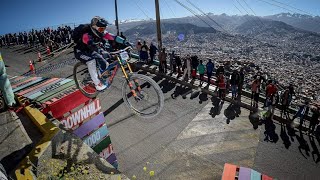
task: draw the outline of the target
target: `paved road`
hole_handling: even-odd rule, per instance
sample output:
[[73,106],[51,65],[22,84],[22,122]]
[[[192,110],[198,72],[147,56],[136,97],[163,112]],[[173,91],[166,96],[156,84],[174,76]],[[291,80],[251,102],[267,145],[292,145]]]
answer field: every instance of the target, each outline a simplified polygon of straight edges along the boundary
[[[133,175],[142,178],[147,176],[142,167],[147,166],[149,170],[155,170],[156,179],[220,179],[224,163],[228,162],[243,166],[247,166],[279,179],[319,179],[319,164],[312,159],[312,150],[317,157],[317,152],[315,147],[319,147],[319,141],[311,140],[304,134],[302,139],[300,133],[295,131],[294,141],[290,141],[290,147],[286,150],[284,142],[288,142],[288,138],[286,137],[278,124],[268,126],[269,133],[275,128],[273,135],[278,134],[278,139],[276,143],[264,141],[265,137],[265,126],[260,126],[257,130],[253,130],[252,126],[248,119],[249,112],[243,108],[239,117],[235,117],[235,109],[226,102],[220,109],[217,105],[217,100],[202,94],[193,94],[194,98],[190,99],[191,94],[187,95],[185,100],[181,95],[189,91],[189,90],[172,82],[152,76],[163,89],[165,97],[165,106],[160,115],[153,119],[142,119],[132,114],[122,102],[120,77],[116,80],[109,90],[99,95],[101,100],[107,123],[110,129],[111,137],[119,163],[119,170],[129,177]],[[66,77],[71,75],[72,66],[69,65],[58,70],[52,71],[42,75],[52,77]],[[56,59],[53,63],[63,62],[72,58],[72,53]],[[19,58],[24,59],[18,54],[13,61],[6,63],[15,66],[19,66]],[[20,74],[20,69],[8,69],[9,75]],[[172,100],[171,93],[180,94],[177,98]],[[305,150],[309,147],[309,156],[307,156]],[[227,124],[226,114],[231,119]],[[4,57],[10,56],[3,52]]]
[[1,164],[5,167],[7,173],[12,177],[14,177],[12,174],[16,166],[31,150],[34,146],[42,137],[41,133],[34,127],[32,123],[27,122],[31,122],[27,117],[27,116],[22,113],[17,114],[13,112],[6,111],[0,113],[0,128],[1,126],[0,135],[0,160]]

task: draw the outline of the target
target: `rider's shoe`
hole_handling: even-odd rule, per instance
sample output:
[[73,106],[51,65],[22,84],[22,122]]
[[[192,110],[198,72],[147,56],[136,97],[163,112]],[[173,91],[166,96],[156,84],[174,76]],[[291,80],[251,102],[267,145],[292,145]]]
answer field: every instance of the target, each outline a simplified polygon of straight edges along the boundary
[[106,89],[108,87],[100,82],[98,85],[95,85],[96,90],[98,91],[102,91]]

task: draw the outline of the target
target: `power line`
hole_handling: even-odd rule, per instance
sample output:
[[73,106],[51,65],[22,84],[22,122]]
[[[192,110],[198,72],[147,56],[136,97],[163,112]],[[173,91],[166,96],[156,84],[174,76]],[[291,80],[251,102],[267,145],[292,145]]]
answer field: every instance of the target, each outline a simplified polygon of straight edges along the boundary
[[[242,14],[245,14],[233,3],[232,3],[235,8]],[[248,21],[246,22],[250,22],[251,23],[249,19],[245,16],[242,16]]]
[[193,11],[193,10],[189,8],[178,0],[173,0],[176,2],[180,5],[186,9],[198,18],[202,21],[207,25],[215,30],[217,30],[205,21],[198,15],[197,14],[197,13]]
[[254,11],[248,4],[245,0],[242,0],[246,5],[253,13],[258,19],[264,27],[264,25],[265,25],[262,21],[256,14]]
[[146,13],[138,4],[136,1],[134,1],[136,6],[137,6],[144,15],[149,19],[151,19]]
[[[233,3],[232,3],[235,8],[242,14],[245,14]],[[249,18],[248,20],[246,16],[242,16],[248,21],[246,22],[253,23],[249,21]],[[245,37],[250,39],[251,38],[253,39],[255,38],[250,37],[245,36],[247,35],[242,35]],[[259,42],[261,41],[256,39],[255,40],[259,41]]]
[[314,16],[308,12],[305,11],[295,7],[288,4],[283,3],[275,0],[270,0],[272,1],[283,5],[287,6],[291,8],[299,11],[307,14],[311,16]]
[[291,12],[295,13],[296,12],[289,9],[276,4],[274,4],[264,0],[259,0],[257,1],[261,1],[271,5],[276,6],[280,8],[284,9]]
[[[168,8],[171,12],[175,18],[177,18],[176,14],[174,12],[167,2],[168,1],[164,0],[165,3]],[[185,26],[183,26],[181,27],[185,30],[186,33],[188,30]],[[160,8],[161,8],[161,7],[160,6]],[[161,12],[161,9],[160,10]]]
[[[147,13],[149,14],[153,14],[151,13],[150,12],[148,9],[149,8],[145,8]],[[141,0],[139,0],[137,1],[141,4],[143,4]]]
[[209,16],[198,7],[188,0],[186,1],[190,4],[204,15],[207,17],[218,26],[223,30],[227,32],[223,27]]
[[[250,14],[243,6],[238,0],[235,0],[242,8],[245,12],[246,10],[246,12],[249,16],[250,18],[250,15],[248,14]],[[259,26],[259,25],[253,17],[253,19],[254,23]]]
[[170,6],[168,4],[166,0],[164,0],[165,3],[168,8],[174,16],[175,17],[177,18],[176,14],[174,12]]
[[233,3],[232,3],[235,8],[242,14],[245,14]]
[[[177,17],[176,15],[169,5],[166,0],[164,0],[165,3],[167,7],[171,12],[176,19]],[[160,3],[160,8],[161,14],[160,15],[162,16],[161,4]],[[183,29],[187,32],[187,30],[183,25]]]

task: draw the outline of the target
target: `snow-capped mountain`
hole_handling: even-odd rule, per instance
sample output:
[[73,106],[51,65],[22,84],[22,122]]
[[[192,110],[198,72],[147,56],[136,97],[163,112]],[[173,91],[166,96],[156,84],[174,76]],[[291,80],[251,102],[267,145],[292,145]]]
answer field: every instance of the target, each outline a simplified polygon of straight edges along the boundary
[[320,17],[318,16],[313,16],[304,14],[300,14],[294,13],[295,14],[287,13],[282,13],[273,15],[267,16],[264,17],[264,18],[283,22],[290,25],[304,30],[316,32],[320,33]]

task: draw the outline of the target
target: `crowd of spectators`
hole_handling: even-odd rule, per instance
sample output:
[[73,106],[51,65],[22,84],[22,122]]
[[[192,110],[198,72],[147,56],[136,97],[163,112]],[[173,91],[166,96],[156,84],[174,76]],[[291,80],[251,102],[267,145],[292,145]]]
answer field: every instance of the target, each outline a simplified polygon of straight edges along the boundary
[[[140,58],[140,62],[147,64],[152,64],[155,57],[159,60],[159,73],[167,73],[167,70],[178,75],[177,77],[181,77],[185,80],[190,79],[195,79],[199,73],[200,86],[204,81],[204,75],[206,75],[208,85],[213,83],[217,86],[216,90],[219,99],[223,101],[226,95],[231,91],[231,98],[235,100],[240,100],[242,89],[249,86],[252,93],[251,100],[251,106],[258,108],[258,103],[261,96],[266,97],[262,107],[268,110],[271,114],[273,116],[275,108],[280,105],[281,116],[292,122],[296,118],[300,116],[299,127],[302,127],[305,117],[309,115],[311,117],[309,125],[309,132],[313,133],[319,122],[320,104],[314,103],[316,102],[311,103],[312,100],[299,95],[299,86],[294,84],[290,84],[286,86],[280,86],[276,79],[271,79],[267,75],[260,71],[254,74],[250,73],[250,69],[255,68],[250,62],[245,66],[234,66],[227,62],[214,61],[213,59],[205,59],[201,60],[197,55],[183,55],[175,53],[175,51],[167,52],[165,48],[158,52],[158,57],[156,54],[158,50],[152,42],[149,47],[146,41],[138,41],[136,45]],[[288,110],[292,103],[293,99],[299,100],[297,105],[298,109],[297,113],[290,119]],[[311,113],[307,113],[309,108],[311,109]],[[215,78],[210,78],[214,75],[215,73]],[[247,76],[249,72],[251,75]]]
[[71,43],[71,40],[72,30],[70,26],[65,26],[63,27],[59,27],[56,29],[45,28],[41,30],[35,30],[33,29],[28,32],[10,33],[3,35],[0,36],[0,47],[9,46],[20,45],[24,45],[28,47],[35,47],[37,48],[41,46],[47,47],[48,46],[52,52],[53,48],[54,49],[58,48],[69,43]]

